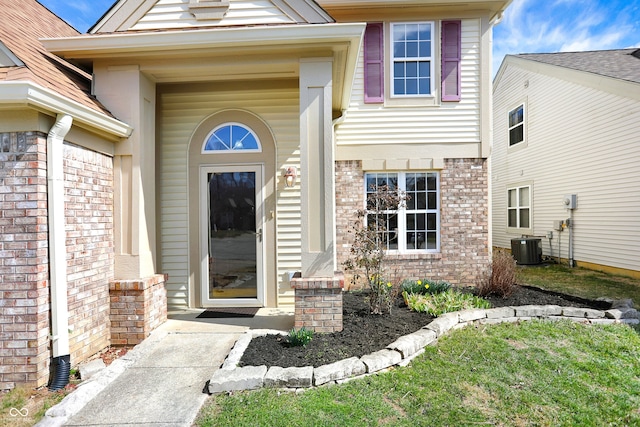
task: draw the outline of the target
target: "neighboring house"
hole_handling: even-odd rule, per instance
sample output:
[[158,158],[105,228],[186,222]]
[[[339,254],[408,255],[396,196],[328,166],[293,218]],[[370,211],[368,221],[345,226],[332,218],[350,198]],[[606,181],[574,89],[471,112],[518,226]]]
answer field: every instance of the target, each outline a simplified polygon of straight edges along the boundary
[[[511,239],[523,236],[540,237],[544,255],[559,257],[563,262],[590,268],[640,277],[640,123],[640,49],[617,50],[506,56],[494,81],[494,139],[492,155],[493,242],[494,246],[509,248]],[[568,209],[565,200],[575,204],[575,209]]]
[[[339,273],[351,247],[349,228],[373,183],[392,183],[412,197],[400,212],[389,212],[390,279],[429,277],[473,286],[490,263],[488,158],[491,132],[491,31],[510,1],[352,0],[159,0],[120,0],[83,36],[70,30],[35,33],[33,47],[51,63],[68,64],[87,81],[92,74],[91,95],[81,90],[82,100],[95,103],[95,122],[58,107],[47,109],[23,100],[21,108],[32,108],[35,123],[14,129],[18,113],[2,114],[1,128],[11,132],[40,131],[43,138],[60,113],[74,116],[74,126],[64,139],[66,147],[100,155],[110,178],[98,181],[106,187],[103,203],[114,201],[107,230],[104,277],[97,300],[111,313],[111,343],[121,343],[117,334],[136,331],[113,322],[131,296],[115,296],[117,290],[165,289],[168,306],[179,308],[222,306],[287,307],[296,303],[294,286],[335,287],[342,279]],[[67,279],[85,281],[94,269],[93,261],[86,261],[89,273],[75,273],[72,262],[89,248],[78,246],[78,255],[71,250],[80,215],[72,215],[71,207],[83,210],[86,216],[98,210],[78,199],[69,174],[66,193]],[[47,310],[47,252],[42,250],[39,265],[43,312]],[[37,4],[0,0],[19,15]],[[137,337],[143,339],[157,318],[149,312]],[[43,319],[37,335],[45,346],[49,326]],[[25,294],[11,295],[18,304],[32,304]],[[6,92],[0,88],[0,101],[9,111],[16,106],[3,100]],[[160,307],[163,297],[152,293],[148,298]],[[17,324],[16,312],[4,312],[7,320]],[[82,334],[75,325],[70,337]],[[72,351],[73,365],[81,359]]]

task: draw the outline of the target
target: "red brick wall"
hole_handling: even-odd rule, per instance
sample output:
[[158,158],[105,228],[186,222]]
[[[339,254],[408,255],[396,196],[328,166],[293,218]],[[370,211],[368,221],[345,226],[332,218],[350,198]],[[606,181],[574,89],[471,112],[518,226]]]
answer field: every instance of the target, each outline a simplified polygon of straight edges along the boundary
[[[386,257],[389,280],[398,281],[407,278],[427,278],[447,281],[453,284],[468,286],[476,286],[489,264],[488,231],[488,189],[487,162],[483,159],[445,159],[444,169],[440,171],[441,201],[441,253],[429,254],[391,255]],[[359,161],[336,162],[336,195],[337,255],[339,269],[348,257],[351,242],[350,225],[355,218],[355,211],[364,207],[364,173]],[[346,287],[350,287],[350,277],[347,277]]]
[[0,389],[9,389],[20,383],[28,383],[37,386],[45,385],[48,379],[49,353],[49,311],[47,214],[46,137],[42,134],[28,132],[24,133],[0,133]]
[[113,167],[112,158],[71,144],[64,144],[65,212],[66,222],[67,265],[70,336],[70,350],[72,365],[76,364],[110,345],[109,302],[109,283],[114,278]]

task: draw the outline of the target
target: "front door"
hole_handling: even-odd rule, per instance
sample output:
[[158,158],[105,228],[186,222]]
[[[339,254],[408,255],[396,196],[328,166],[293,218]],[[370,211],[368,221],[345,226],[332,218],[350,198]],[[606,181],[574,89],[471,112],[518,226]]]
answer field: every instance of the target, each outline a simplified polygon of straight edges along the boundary
[[202,298],[204,306],[264,306],[263,267],[263,251],[262,184],[262,165],[230,165],[228,166],[202,166],[200,176],[201,226]]

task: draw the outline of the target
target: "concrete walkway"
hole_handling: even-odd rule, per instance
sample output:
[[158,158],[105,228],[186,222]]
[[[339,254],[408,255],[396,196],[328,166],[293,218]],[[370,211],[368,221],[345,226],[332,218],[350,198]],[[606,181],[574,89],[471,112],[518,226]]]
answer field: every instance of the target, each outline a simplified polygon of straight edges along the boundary
[[156,427],[191,426],[207,396],[205,388],[207,381],[221,365],[238,338],[250,329],[270,329],[286,331],[293,327],[293,311],[262,309],[253,318],[201,319],[195,318],[202,310],[171,312],[168,321],[154,332],[142,343],[95,376],[83,383],[60,403],[49,410],[38,426],[152,426]]

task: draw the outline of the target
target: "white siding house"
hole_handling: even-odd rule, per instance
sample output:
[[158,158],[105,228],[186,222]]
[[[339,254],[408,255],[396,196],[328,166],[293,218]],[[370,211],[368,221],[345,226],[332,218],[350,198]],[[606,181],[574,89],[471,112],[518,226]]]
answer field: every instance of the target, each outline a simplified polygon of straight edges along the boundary
[[[506,56],[494,81],[494,137],[492,155],[493,245],[509,249],[511,240],[523,236],[541,238],[543,255],[561,258],[563,262],[591,268],[617,272],[639,277],[640,271],[640,49]],[[564,200],[567,195],[576,195],[576,209],[567,209]],[[573,242],[570,248],[570,232]]]
[[341,272],[353,237],[348,231],[357,210],[363,208],[370,182],[391,180],[413,194],[414,205],[391,216],[393,234],[389,242],[390,280],[414,277],[431,277],[474,286],[488,266],[490,253],[488,160],[491,134],[491,32],[510,1],[478,0],[447,2],[436,0],[118,0],[84,36],[44,40],[48,51],[92,71],[94,95],[112,114],[136,129],[115,148],[115,279],[136,279],[160,273],[169,275],[166,284],[168,304],[174,307],[257,306],[262,308],[295,305],[294,278],[343,283]]

